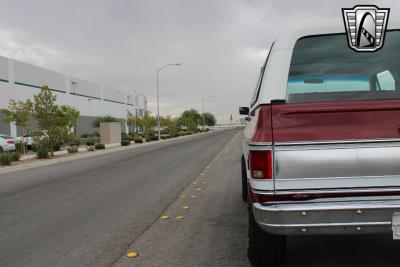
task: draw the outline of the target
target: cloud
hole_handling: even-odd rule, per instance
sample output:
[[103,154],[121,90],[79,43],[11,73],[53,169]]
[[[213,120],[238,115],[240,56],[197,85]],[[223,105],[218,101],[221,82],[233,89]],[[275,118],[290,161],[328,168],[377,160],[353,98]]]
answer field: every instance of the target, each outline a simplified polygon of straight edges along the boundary
[[[237,117],[237,107],[249,103],[259,72],[271,43],[279,31],[287,24],[293,24],[305,19],[333,18],[341,20],[341,8],[354,6],[359,1],[313,1],[215,0],[192,1],[188,0],[153,0],[133,1],[123,0],[115,1],[97,0],[80,1],[74,0],[65,1],[55,0],[30,1],[14,0],[2,3],[3,14],[0,18],[0,55],[7,56],[43,66],[47,68],[125,90],[135,90],[148,95],[149,107],[155,112],[156,69],[163,64],[181,62],[183,66],[165,69],[160,74],[160,93],[161,113],[165,115],[178,113],[189,108],[201,109],[201,97],[214,94],[215,98],[207,103],[207,110],[213,112],[220,118],[228,118],[232,114]],[[391,18],[398,15],[398,3],[394,1],[380,1],[379,6],[392,8]]]

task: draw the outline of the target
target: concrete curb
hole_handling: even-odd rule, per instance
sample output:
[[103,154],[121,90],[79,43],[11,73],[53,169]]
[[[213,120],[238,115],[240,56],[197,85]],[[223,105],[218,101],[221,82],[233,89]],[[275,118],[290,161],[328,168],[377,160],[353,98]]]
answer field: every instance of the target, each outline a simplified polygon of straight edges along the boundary
[[210,132],[202,133],[169,139],[157,141],[142,143],[144,144],[132,144],[129,146],[109,146],[108,149],[103,150],[99,150],[92,152],[88,152],[83,154],[79,154],[71,155],[61,158],[37,160],[34,162],[23,164],[19,164],[16,166],[2,167],[0,169],[0,175],[18,171],[23,170],[39,167],[46,166],[59,163],[72,161],[78,159],[93,157],[102,155],[121,151],[134,149],[158,144],[167,143],[173,142],[179,140],[196,137],[207,134],[215,133],[215,130]]

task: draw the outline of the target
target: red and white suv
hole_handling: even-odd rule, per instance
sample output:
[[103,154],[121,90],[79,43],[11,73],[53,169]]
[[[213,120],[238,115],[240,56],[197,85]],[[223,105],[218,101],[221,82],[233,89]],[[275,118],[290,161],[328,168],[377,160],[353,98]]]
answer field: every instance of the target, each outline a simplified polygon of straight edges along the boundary
[[332,23],[316,23],[312,26],[298,27],[284,31],[273,43],[261,73],[250,107],[242,107],[239,112],[246,117],[247,123],[243,145],[242,170],[243,197],[249,200],[249,242],[248,257],[255,266],[273,266],[279,263],[284,253],[286,236],[291,235],[347,234],[392,233],[394,239],[400,239],[400,24],[389,23],[383,48],[377,52],[361,53],[349,48],[343,22]]

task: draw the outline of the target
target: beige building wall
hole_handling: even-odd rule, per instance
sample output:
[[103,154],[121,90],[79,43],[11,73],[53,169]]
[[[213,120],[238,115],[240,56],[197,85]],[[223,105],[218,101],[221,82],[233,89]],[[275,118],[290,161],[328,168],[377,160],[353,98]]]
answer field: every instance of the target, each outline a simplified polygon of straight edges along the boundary
[[100,142],[103,144],[109,144],[120,143],[121,141],[121,127],[120,122],[103,122],[101,123],[100,124]]

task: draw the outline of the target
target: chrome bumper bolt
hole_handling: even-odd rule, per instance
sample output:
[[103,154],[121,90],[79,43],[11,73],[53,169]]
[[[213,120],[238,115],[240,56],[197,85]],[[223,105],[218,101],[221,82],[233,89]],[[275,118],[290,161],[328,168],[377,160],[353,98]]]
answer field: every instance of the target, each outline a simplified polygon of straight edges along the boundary
[[358,226],[356,229],[357,231],[361,231],[361,227]]
[[362,215],[362,210],[359,209],[355,212],[360,215],[361,213]]
[[307,229],[304,228],[300,230],[304,233],[307,232]]
[[301,214],[302,216],[306,216],[307,215],[306,211],[302,211]]

